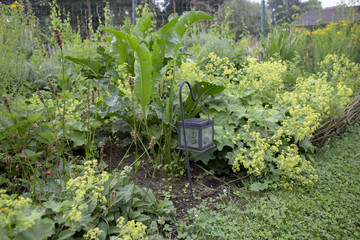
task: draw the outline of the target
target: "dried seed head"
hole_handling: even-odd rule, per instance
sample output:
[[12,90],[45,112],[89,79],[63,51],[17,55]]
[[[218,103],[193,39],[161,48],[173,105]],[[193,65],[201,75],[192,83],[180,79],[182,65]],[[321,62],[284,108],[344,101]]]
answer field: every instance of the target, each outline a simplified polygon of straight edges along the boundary
[[150,149],[154,147],[155,146],[156,140],[155,136],[152,136],[151,140],[149,144],[148,149]]
[[91,103],[94,104],[95,102],[95,91],[92,87],[91,92]]
[[135,141],[136,143],[136,135],[135,130],[132,130],[130,133],[131,137],[134,143]]
[[104,153],[103,149],[104,150],[103,146],[103,142],[101,140],[99,144],[100,146],[100,154],[102,157]]
[[63,42],[61,36],[61,34],[59,30],[55,29],[54,32],[54,37],[57,43],[61,50],[63,50]]
[[144,111],[140,110],[138,116],[138,120],[140,124],[143,119],[143,112]]
[[129,84],[131,92],[132,93],[133,93],[135,84],[134,79],[133,77],[129,76],[128,79]]
[[20,166],[17,164],[15,168],[16,172],[19,172],[20,170]]
[[44,104],[45,104],[44,97],[42,93],[38,88],[36,91],[36,92],[40,101]]
[[60,146],[60,142],[57,135],[56,133],[55,137],[54,141],[55,139],[55,144],[57,148]]
[[84,122],[86,122],[88,118],[87,111],[85,107],[83,106],[81,106],[82,110],[81,116]]
[[158,83],[157,88],[157,92],[160,99],[161,99],[162,95],[160,94],[162,94],[161,89],[161,83]]
[[13,178],[13,182],[17,184],[18,182],[17,176],[14,176]]
[[55,91],[55,88],[53,83],[50,81],[48,81],[47,84],[48,88],[49,87],[52,94],[56,99]]
[[5,106],[10,113],[11,113],[11,110],[9,100],[7,96],[6,95],[2,95],[2,98]]
[[98,98],[100,99],[101,95],[100,89],[98,87],[97,90],[96,90]]
[[38,162],[36,165],[36,168],[39,173],[42,167],[41,163]]
[[110,201],[111,203],[115,200],[116,196],[116,192],[114,189],[111,193],[110,197]]
[[32,126],[34,129],[34,135],[36,139],[37,136],[37,130],[38,126],[36,122],[32,124]]
[[55,153],[54,149],[53,149],[51,144],[48,145],[48,150],[51,154]]
[[90,104],[90,97],[87,93],[86,98],[88,106],[89,108]]
[[6,164],[9,168],[12,164],[12,157],[11,156],[7,156],[5,157],[6,161]]

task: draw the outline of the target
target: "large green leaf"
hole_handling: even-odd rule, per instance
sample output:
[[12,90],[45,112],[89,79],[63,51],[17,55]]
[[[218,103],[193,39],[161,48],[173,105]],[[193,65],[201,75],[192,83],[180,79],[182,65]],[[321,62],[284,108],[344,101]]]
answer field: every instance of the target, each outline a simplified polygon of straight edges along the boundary
[[212,16],[205,13],[206,12],[198,11],[189,11],[191,12],[187,12],[181,15],[174,28],[177,33],[181,36],[183,36],[187,29],[194,23],[198,21],[209,20],[213,20],[213,18]]
[[58,236],[57,240],[68,240],[73,238],[71,238],[75,233],[75,231],[71,231],[70,229],[66,229],[62,231],[58,234]]
[[103,63],[88,59],[83,59],[75,58],[68,56],[65,57],[65,58],[77,64],[83,65],[84,66],[88,68],[96,75],[97,75],[102,67],[102,64]]
[[2,238],[2,240],[10,240],[10,238],[8,236],[8,230],[6,228],[2,227],[0,227],[0,234]]
[[154,43],[152,47],[153,68],[154,74],[158,72],[163,66],[163,64],[165,57],[167,42],[167,35],[169,31],[173,30],[173,29],[179,18],[179,16],[175,16],[177,17],[174,17],[165,25],[158,31],[158,35],[159,36],[154,39]]
[[68,133],[68,136],[69,140],[73,141],[74,143],[74,145],[72,146],[77,147],[82,146],[86,144],[86,137],[85,137],[83,132],[79,131],[74,131],[70,133]]
[[105,28],[101,30],[111,33],[116,37],[112,40],[111,44],[112,47],[111,52],[112,54],[116,54],[118,55],[117,64],[120,65],[126,62],[128,62],[128,53],[126,47],[127,42],[127,38],[126,34],[120,31],[118,31],[111,29]]
[[[182,38],[184,35],[187,29],[194,23],[199,21],[208,20],[213,20],[213,17],[203,12],[199,11],[190,11],[192,12],[187,12],[182,14],[177,20],[176,23],[173,28],[167,31],[166,38],[166,52],[165,57],[168,58],[176,58],[179,50]],[[170,27],[172,25],[170,25],[166,27]],[[173,24],[173,22],[170,23]],[[166,28],[165,31],[167,30]]]
[[147,105],[153,92],[154,85],[152,75],[152,58],[151,54],[149,50],[145,44],[140,44],[135,50],[134,48],[135,54],[135,85],[134,92],[135,96],[139,99],[140,103],[143,108]]
[[144,14],[146,15],[141,15],[143,16],[139,19],[138,20],[136,25],[133,29],[132,34],[133,35],[137,36],[138,39],[142,41],[146,38],[146,34],[151,26],[152,26],[152,20],[153,14],[149,13]]
[[[198,102],[202,102],[204,105],[204,102],[205,98],[219,94],[225,89],[225,88],[226,87],[213,84],[206,82],[194,82],[197,84],[198,92],[198,100],[197,102],[193,102],[190,92],[187,99],[184,104],[185,105],[184,112],[187,113],[188,117],[192,116],[197,114],[200,109],[197,109]],[[194,86],[193,89],[193,94],[196,95],[195,88]]]
[[40,219],[36,220],[34,225],[32,227],[28,228],[27,229],[16,236],[15,239],[39,240],[46,239],[47,239],[52,236],[55,232],[55,228],[54,223],[51,219],[46,218],[44,219]]

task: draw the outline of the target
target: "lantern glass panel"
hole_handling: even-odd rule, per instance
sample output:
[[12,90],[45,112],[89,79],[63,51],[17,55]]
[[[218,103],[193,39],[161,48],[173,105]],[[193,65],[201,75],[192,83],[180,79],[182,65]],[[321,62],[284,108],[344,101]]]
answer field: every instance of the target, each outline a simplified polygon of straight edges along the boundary
[[213,135],[213,129],[212,125],[210,125],[207,127],[202,129],[202,147],[206,146],[212,143]]
[[[195,148],[199,148],[199,140],[198,142],[199,136],[199,129],[187,128],[185,128],[185,131],[187,140],[186,142],[188,147]],[[183,129],[181,128],[179,128],[180,137],[181,141],[181,146],[182,146],[186,145],[184,144],[183,133]]]

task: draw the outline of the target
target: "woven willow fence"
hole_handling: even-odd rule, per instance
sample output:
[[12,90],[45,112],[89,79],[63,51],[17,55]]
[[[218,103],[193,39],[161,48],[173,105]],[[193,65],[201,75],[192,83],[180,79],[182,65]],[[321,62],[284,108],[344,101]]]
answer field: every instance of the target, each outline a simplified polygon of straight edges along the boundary
[[360,92],[350,104],[346,106],[346,107],[340,115],[335,114],[335,116],[321,125],[315,132],[313,136],[312,142],[317,145],[322,146],[325,140],[332,136],[340,133],[344,129],[348,126],[353,124],[357,122],[360,118]]

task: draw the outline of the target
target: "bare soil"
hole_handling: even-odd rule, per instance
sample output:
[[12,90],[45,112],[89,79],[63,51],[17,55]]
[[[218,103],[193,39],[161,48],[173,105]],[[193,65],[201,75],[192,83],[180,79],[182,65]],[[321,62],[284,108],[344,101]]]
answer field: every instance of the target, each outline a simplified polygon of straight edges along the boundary
[[[214,197],[218,194],[222,192],[227,183],[240,183],[234,177],[223,175],[225,176],[206,175],[205,171],[203,170],[205,166],[201,166],[193,162],[190,162],[192,179],[192,183],[194,198],[192,202],[187,173],[181,176],[175,177],[170,173],[159,169],[154,170],[154,164],[150,163],[145,156],[144,158],[138,160],[139,164],[136,181],[136,184],[141,186],[148,187],[149,185],[158,199],[163,199],[168,196],[174,204],[176,210],[175,219],[183,219],[187,210],[197,205],[210,197]],[[126,166],[134,166],[135,156],[133,151],[124,158],[125,150],[119,147],[111,150],[109,146],[105,146],[105,151],[104,161],[108,164],[110,173],[115,170],[120,172]],[[132,182],[135,182],[135,168],[133,167],[130,173],[130,178]],[[184,168],[186,168],[186,164],[184,161]]]

